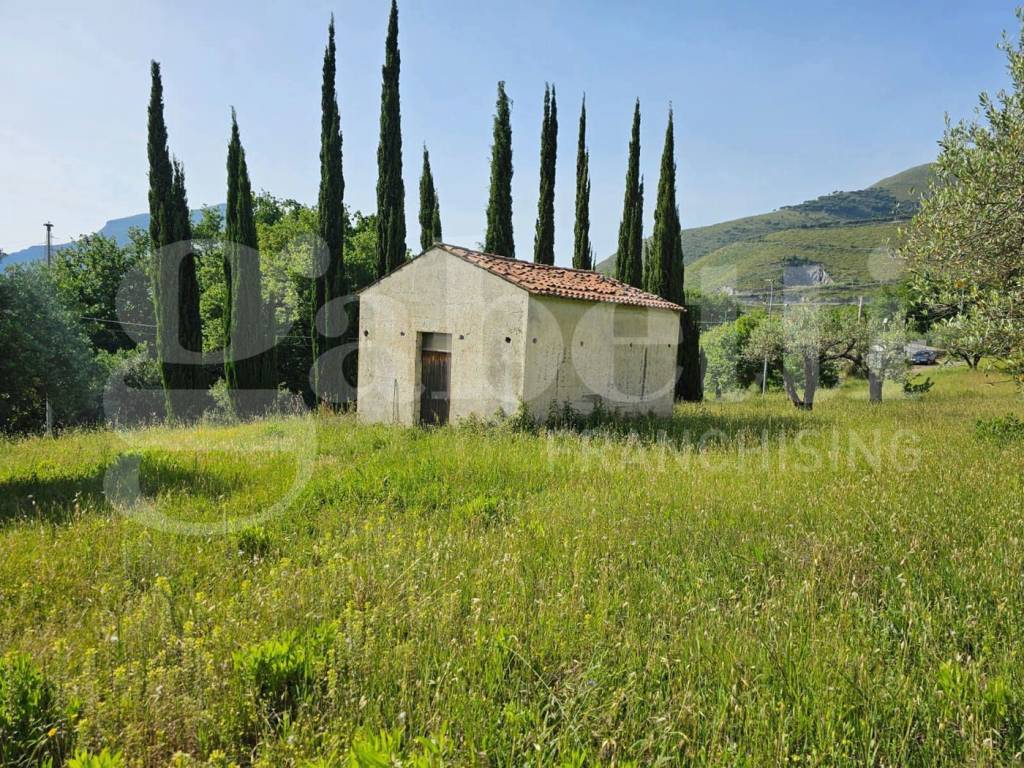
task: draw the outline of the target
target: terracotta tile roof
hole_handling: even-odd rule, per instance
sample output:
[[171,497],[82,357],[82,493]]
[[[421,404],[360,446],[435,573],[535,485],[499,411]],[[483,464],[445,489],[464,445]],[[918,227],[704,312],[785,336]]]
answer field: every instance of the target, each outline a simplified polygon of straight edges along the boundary
[[482,268],[533,294],[546,295],[578,300],[607,302],[679,311],[686,311],[678,305],[599,273],[521,261],[492,254],[475,251],[452,245],[438,243],[433,246]]

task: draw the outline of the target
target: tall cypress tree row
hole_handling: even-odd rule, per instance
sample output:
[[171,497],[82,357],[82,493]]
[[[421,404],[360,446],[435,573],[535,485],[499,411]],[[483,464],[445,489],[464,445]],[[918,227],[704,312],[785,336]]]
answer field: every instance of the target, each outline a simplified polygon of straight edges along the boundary
[[322,398],[339,389],[338,382],[328,384],[330,359],[325,353],[342,343],[346,319],[340,299],[345,296],[346,286],[343,256],[345,228],[343,163],[340,115],[336,92],[336,53],[334,19],[332,14],[323,63],[321,106],[320,180],[317,213],[320,242],[315,250],[313,303],[309,334],[312,338],[312,380],[314,392]]
[[586,106],[584,97],[580,112],[577,158],[576,166],[577,170],[576,183],[573,268],[588,270],[593,269],[593,255],[589,232],[590,228],[589,209],[591,186],[589,174],[589,153],[586,146]]
[[228,167],[228,191],[233,203],[226,209],[225,226],[225,251],[228,255],[231,277],[231,311],[229,321],[229,332],[232,374],[227,380],[236,412],[242,415],[253,415],[263,410],[272,398],[275,386],[273,368],[272,335],[262,297],[262,282],[251,185],[244,150],[241,144],[236,115],[232,109],[232,125],[228,156],[234,167]]
[[429,154],[425,144],[423,150],[423,165],[419,188],[420,198],[419,221],[421,229],[420,245],[422,251],[426,251],[436,242],[440,242],[442,237],[439,208],[439,202],[430,165]]
[[398,45],[398,12],[396,0],[392,0],[386,43],[385,60],[382,70],[380,137],[378,152],[377,211],[377,263],[378,277],[384,276],[402,263],[406,257],[406,237],[404,204],[405,194],[402,173],[402,145],[400,119],[399,79],[400,73],[400,55]]
[[188,359],[188,352],[201,352],[201,327],[198,311],[198,287],[191,245],[191,232],[183,172],[172,164],[168,146],[160,65],[154,60],[151,64],[151,94],[148,109],[148,135],[147,146],[149,186],[150,238],[154,262],[152,269],[154,312],[156,320],[156,351],[165,398],[165,410],[168,418],[190,418],[196,415],[194,407],[199,404],[193,393],[203,385],[201,366]]
[[549,89],[546,83],[545,87],[543,117],[541,135],[539,195],[533,260],[537,263],[554,265],[554,203],[557,149],[557,104],[554,86]]
[[638,287],[642,284],[643,275],[642,254],[642,186],[639,169],[640,141],[640,104],[638,99],[635,104],[625,186],[623,213],[620,225],[615,267],[615,277],[622,282]]
[[489,197],[487,212],[487,229],[485,239],[485,251],[511,258],[515,258],[515,249],[512,220],[512,196],[511,187],[513,174],[512,155],[512,136],[510,120],[510,103],[505,91],[505,84],[502,80],[498,85],[498,93],[494,118]]

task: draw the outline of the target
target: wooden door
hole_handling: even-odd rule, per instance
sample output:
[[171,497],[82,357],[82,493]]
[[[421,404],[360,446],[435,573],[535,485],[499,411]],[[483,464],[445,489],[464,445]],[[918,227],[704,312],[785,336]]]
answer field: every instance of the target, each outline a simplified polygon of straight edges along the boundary
[[432,349],[423,349],[421,355],[421,386],[420,423],[426,425],[443,425],[449,422],[450,391],[451,352]]

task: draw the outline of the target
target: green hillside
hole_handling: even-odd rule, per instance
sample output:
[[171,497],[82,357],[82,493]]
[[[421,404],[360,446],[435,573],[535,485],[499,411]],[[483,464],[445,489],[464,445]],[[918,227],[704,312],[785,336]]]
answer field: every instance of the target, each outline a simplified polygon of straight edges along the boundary
[[[742,294],[761,291],[770,277],[781,281],[786,266],[820,264],[831,279],[830,284],[808,289],[834,296],[862,292],[878,284],[883,275],[887,281],[898,277],[887,250],[892,243],[899,223],[910,219],[918,208],[921,195],[927,189],[930,178],[930,164],[913,167],[859,191],[839,191],[775,211],[683,231],[683,244],[690,285],[700,285],[709,291],[731,288]],[[613,255],[597,265],[600,272],[611,273],[614,260]],[[699,272],[707,273],[700,277],[689,277]]]
[[[741,295],[761,294],[767,290],[770,278],[777,288],[785,283],[787,294],[813,292],[820,298],[842,298],[870,292],[878,286],[899,279],[901,268],[891,249],[899,226],[898,222],[862,224],[843,224],[810,228],[796,228],[772,233],[756,239],[739,241],[709,253],[689,266],[687,270],[688,285],[708,293],[731,289]],[[810,280],[805,273],[818,264],[827,275],[828,282],[818,285],[799,285]]]

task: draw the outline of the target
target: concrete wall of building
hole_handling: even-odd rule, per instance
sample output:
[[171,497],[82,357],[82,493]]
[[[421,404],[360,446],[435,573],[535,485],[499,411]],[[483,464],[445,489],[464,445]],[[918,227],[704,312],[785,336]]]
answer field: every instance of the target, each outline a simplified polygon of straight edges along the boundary
[[666,417],[672,413],[677,365],[679,314],[673,311],[603,302],[588,302],[533,295],[529,299],[524,387],[524,399],[535,418],[545,418],[552,404],[570,403],[579,412],[589,413],[599,401],[604,408],[627,414],[645,414],[650,412]]
[[358,414],[361,421],[412,424],[418,423],[420,402],[420,340],[423,333],[450,333],[452,348],[450,421],[473,415],[491,417],[499,408],[510,414],[515,411],[522,396],[529,293],[492,274],[443,251],[434,248],[360,294]]

